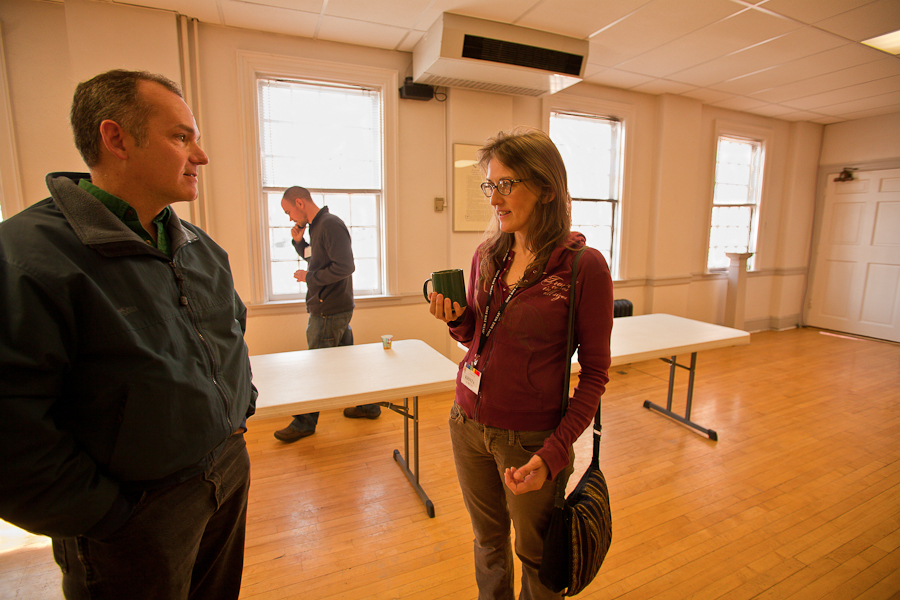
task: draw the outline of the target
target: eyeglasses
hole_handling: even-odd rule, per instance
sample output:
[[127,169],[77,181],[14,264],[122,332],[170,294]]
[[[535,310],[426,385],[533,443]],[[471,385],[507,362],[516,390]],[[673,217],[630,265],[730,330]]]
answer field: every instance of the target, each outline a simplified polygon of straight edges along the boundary
[[501,195],[505,196],[511,193],[512,184],[527,181],[529,178],[519,179],[501,178],[497,184],[487,181],[483,182],[480,186],[486,197],[490,198],[495,188]]

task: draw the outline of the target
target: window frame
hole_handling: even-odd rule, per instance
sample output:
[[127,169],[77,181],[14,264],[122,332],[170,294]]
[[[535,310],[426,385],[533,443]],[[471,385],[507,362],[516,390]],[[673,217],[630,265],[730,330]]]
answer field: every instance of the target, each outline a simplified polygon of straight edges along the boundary
[[[342,217],[351,234],[366,229],[373,229],[377,241],[383,240],[381,217],[383,212],[382,189],[357,187],[337,188],[320,188],[306,185],[317,207],[330,206],[332,214]],[[292,269],[306,269],[305,262],[292,251],[290,260],[279,259],[271,255],[273,229],[290,229],[291,224],[279,207],[276,215],[263,214],[262,218],[266,224],[266,243],[261,249],[264,258],[263,263],[269,267],[265,272],[267,297],[273,301],[305,300],[307,288],[303,282],[298,286],[292,281],[287,282],[298,289],[295,293],[277,293],[277,285],[272,276],[275,263],[292,263]],[[282,89],[304,88],[319,91],[324,88],[332,88],[332,91],[364,92],[365,97],[370,93],[377,94],[377,105],[372,105],[379,120],[379,128],[384,126],[381,116],[383,104],[383,90],[361,85],[336,85],[332,82],[260,77],[256,78],[259,99],[262,95],[263,86],[270,85]],[[366,227],[335,210],[336,204],[329,203],[328,196],[346,196],[352,205],[352,196],[374,196],[376,218],[374,226]],[[384,289],[384,264],[381,244],[377,244],[373,254],[363,257],[361,251],[362,245],[354,245],[354,257],[358,275],[362,263],[375,259],[375,279],[374,288],[358,289],[359,277],[354,277],[354,298],[381,296]],[[287,187],[277,185],[266,185],[263,181],[262,194],[266,200],[260,204],[260,210],[268,214],[270,196],[282,196]],[[381,144],[379,162],[383,162],[383,144]],[[378,140],[382,139],[384,131],[378,131]],[[258,113],[257,118],[263,123],[263,115]],[[378,179],[382,178],[383,173],[378,171]],[[288,185],[293,183],[283,181],[279,182]]]
[[550,113],[564,113],[615,120],[620,124],[620,144],[621,151],[617,176],[620,193],[613,210],[611,258],[610,271],[614,280],[623,280],[627,271],[627,256],[623,249],[625,245],[623,238],[630,218],[631,205],[628,201],[632,187],[631,180],[632,166],[634,162],[634,126],[637,109],[632,105],[581,96],[563,92],[559,92],[543,99],[542,106],[544,131],[550,131]]
[[709,256],[712,233],[712,215],[715,208],[725,206],[752,206],[746,204],[720,205],[715,203],[716,172],[718,160],[718,145],[721,138],[730,138],[736,140],[756,143],[760,144],[759,171],[755,183],[756,202],[752,209],[750,237],[747,252],[754,254],[748,262],[748,271],[755,272],[760,270],[760,242],[763,238],[763,230],[765,221],[761,216],[766,207],[767,188],[771,179],[769,175],[772,143],[774,134],[772,130],[721,120],[716,120],[711,143],[711,168],[706,227],[706,242],[703,255],[703,273],[719,274],[727,271],[728,266],[709,268]]
[[[621,121],[617,117],[606,115],[588,114],[581,112],[557,110],[551,110],[550,115],[551,120],[554,115],[565,115],[571,117],[611,122],[616,124],[616,135],[612,145],[618,149],[617,159],[614,167],[611,171],[611,179],[610,188],[615,188],[620,196],[622,192],[621,178],[622,172],[622,164],[624,159],[623,142],[623,129]],[[617,220],[621,198],[586,198],[571,196],[572,206],[572,211],[574,215],[575,202],[588,202],[609,203],[611,212],[610,252],[609,263],[615,262],[616,253],[616,242],[618,233]],[[577,230],[577,226],[573,219],[573,230]],[[548,132],[552,129],[548,124]]]
[[269,230],[259,151],[261,138],[257,81],[261,79],[281,79],[366,87],[380,90],[382,107],[382,184],[379,215],[381,236],[380,242],[382,293],[376,296],[366,295],[358,298],[384,297],[394,295],[398,287],[397,252],[397,212],[398,96],[393,91],[399,87],[397,70],[355,65],[297,57],[280,56],[239,50],[238,56],[240,77],[241,113],[243,120],[244,149],[247,186],[247,208],[250,222],[251,268],[251,291],[250,305],[305,304],[304,297],[271,299],[270,270],[268,259]]
[[[24,209],[27,205],[24,200],[18,152],[15,142],[15,123],[12,112],[11,95],[9,88],[6,68],[7,58],[4,51],[3,44],[0,44],[0,221],[5,220]],[[0,22],[0,39],[5,39],[2,24]]]
[[[353,196],[375,196],[376,214],[383,213],[383,203],[380,190],[355,189],[351,191],[344,189],[307,188],[310,193],[315,204],[320,208],[328,206],[331,213],[342,217],[333,210],[334,205],[329,203],[326,197],[330,195]],[[305,301],[306,289],[306,283],[301,283],[298,293],[293,294],[274,294],[274,283],[271,279],[272,275],[271,263],[276,262],[286,263],[291,262],[297,262],[297,269],[306,269],[306,263],[295,251],[291,261],[274,259],[268,252],[268,247],[261,249],[268,260],[263,262],[271,267],[265,270],[267,289],[273,291],[271,302]],[[358,245],[354,244],[354,261],[375,259],[378,264],[376,271],[377,279],[381,280],[380,287],[384,287],[384,260],[380,246],[376,250],[376,257],[362,257],[358,251]],[[383,296],[376,289],[370,289],[360,290],[354,287],[354,299],[377,297]],[[263,195],[272,194],[280,199],[287,188],[273,186],[263,188]],[[352,237],[355,230],[368,228],[366,226],[355,224],[347,219],[343,219]],[[276,228],[291,230],[293,223],[289,221],[287,216],[280,212],[279,217],[285,221]],[[374,228],[379,239],[383,239],[383,233],[381,229],[381,219],[378,219]],[[266,219],[267,241],[271,230],[275,228]],[[354,286],[359,279],[356,275],[359,271],[357,263],[357,269],[354,274]],[[305,236],[309,240],[308,229]]]

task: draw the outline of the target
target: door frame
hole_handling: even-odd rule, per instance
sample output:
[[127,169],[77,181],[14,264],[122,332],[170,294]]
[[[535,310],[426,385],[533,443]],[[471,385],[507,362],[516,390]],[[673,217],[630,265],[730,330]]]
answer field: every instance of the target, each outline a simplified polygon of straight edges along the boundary
[[900,169],[900,158],[867,162],[847,163],[819,166],[817,178],[812,237],[807,269],[808,273],[801,317],[801,326],[807,326],[811,302],[811,292],[816,275],[816,258],[821,242],[826,197],[826,189],[829,176],[839,173],[846,168],[853,169],[857,172]]

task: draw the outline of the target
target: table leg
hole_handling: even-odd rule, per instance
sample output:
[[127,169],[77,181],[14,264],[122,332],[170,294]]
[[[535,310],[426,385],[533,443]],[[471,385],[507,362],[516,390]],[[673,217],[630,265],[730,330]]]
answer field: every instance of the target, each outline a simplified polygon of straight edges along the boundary
[[[697,353],[693,352],[691,356],[690,368],[677,363],[677,356],[672,356],[671,359],[665,358],[660,359],[670,365],[667,406],[663,408],[649,401],[645,401],[643,404],[644,408],[655,410],[673,419],[700,431],[705,434],[713,441],[717,441],[717,432],[711,429],[704,428],[690,419],[692,406],[692,400]],[[672,407],[675,373],[675,367],[686,368],[689,372],[689,377],[685,415],[683,416],[676,414],[672,411]]]
[[[419,483],[419,458],[420,454],[418,429],[419,421],[418,396],[413,396],[413,414],[409,412],[408,398],[404,398],[404,407],[396,407],[388,403],[380,403],[404,417],[404,452],[403,456],[396,448],[393,453],[394,458],[424,504],[429,517],[435,518],[434,506]],[[413,419],[413,436],[414,472],[409,469],[409,419]]]

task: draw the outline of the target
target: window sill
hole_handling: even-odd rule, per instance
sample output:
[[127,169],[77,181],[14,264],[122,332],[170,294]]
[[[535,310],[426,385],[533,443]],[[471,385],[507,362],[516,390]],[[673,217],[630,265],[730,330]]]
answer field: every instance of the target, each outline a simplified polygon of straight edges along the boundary
[[[356,310],[361,310],[410,305],[417,304],[422,305],[426,304],[423,295],[415,293],[407,293],[396,295],[368,296],[355,298]],[[304,300],[288,300],[286,301],[275,301],[259,304],[248,305],[248,317],[263,316],[273,316],[291,314],[306,313],[306,305]]]

